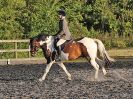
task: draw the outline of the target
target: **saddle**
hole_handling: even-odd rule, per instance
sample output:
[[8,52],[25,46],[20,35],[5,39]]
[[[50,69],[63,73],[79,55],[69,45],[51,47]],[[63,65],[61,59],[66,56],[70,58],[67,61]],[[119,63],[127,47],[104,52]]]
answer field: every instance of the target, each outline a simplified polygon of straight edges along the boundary
[[63,50],[66,45],[71,43],[76,42],[72,39],[70,40],[66,40],[61,46],[61,50]]

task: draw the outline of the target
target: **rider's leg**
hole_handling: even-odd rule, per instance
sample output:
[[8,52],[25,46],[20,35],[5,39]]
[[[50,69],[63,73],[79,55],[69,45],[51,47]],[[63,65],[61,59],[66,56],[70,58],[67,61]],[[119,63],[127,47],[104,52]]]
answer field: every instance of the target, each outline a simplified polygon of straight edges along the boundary
[[55,50],[57,54],[56,55],[55,60],[57,61],[61,61],[61,49],[58,45],[57,47],[58,38],[57,38],[54,43]]
[[57,50],[58,56],[57,61],[61,61],[61,47],[59,46],[58,45]]
[[60,39],[57,43],[56,45],[59,46],[66,42],[66,40],[64,39]]

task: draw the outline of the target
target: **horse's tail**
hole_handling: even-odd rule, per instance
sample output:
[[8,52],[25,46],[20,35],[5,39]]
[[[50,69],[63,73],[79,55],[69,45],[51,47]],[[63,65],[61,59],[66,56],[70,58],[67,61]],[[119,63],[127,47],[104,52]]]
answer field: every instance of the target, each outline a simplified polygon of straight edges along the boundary
[[97,44],[99,52],[100,52],[100,56],[105,60],[105,65],[107,65],[112,64],[110,63],[116,61],[114,59],[110,57],[105,48],[104,44],[102,43],[103,42],[98,39],[93,39]]

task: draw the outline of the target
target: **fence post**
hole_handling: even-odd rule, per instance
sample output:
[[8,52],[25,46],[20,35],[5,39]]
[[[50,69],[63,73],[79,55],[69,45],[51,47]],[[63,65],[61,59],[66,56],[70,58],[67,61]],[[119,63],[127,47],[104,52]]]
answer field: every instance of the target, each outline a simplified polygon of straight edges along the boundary
[[15,57],[17,60],[17,42],[15,42]]
[[28,57],[31,58],[30,51],[30,47],[29,45]]
[[[29,42],[28,38],[27,40],[0,40],[0,43],[12,43],[13,45],[13,49],[0,49],[0,54],[4,52],[7,53],[5,52],[9,52],[13,53],[14,56],[12,57],[16,59],[19,57],[18,54],[19,56],[18,52],[26,52],[27,54],[26,58],[27,57],[30,58],[31,56],[30,50],[30,46],[26,46],[29,47],[24,49],[25,48],[20,49],[22,48],[18,48],[18,44],[22,42],[25,43],[26,42],[27,44]],[[28,45],[29,45],[30,44],[28,44]],[[0,59],[1,59],[1,58],[0,57]]]

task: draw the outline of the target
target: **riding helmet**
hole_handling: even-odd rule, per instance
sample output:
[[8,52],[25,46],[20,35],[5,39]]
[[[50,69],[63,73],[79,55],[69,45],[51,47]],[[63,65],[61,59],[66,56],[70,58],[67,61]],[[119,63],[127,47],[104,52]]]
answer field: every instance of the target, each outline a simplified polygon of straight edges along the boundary
[[59,15],[66,16],[66,12],[63,10],[59,10],[58,13]]

